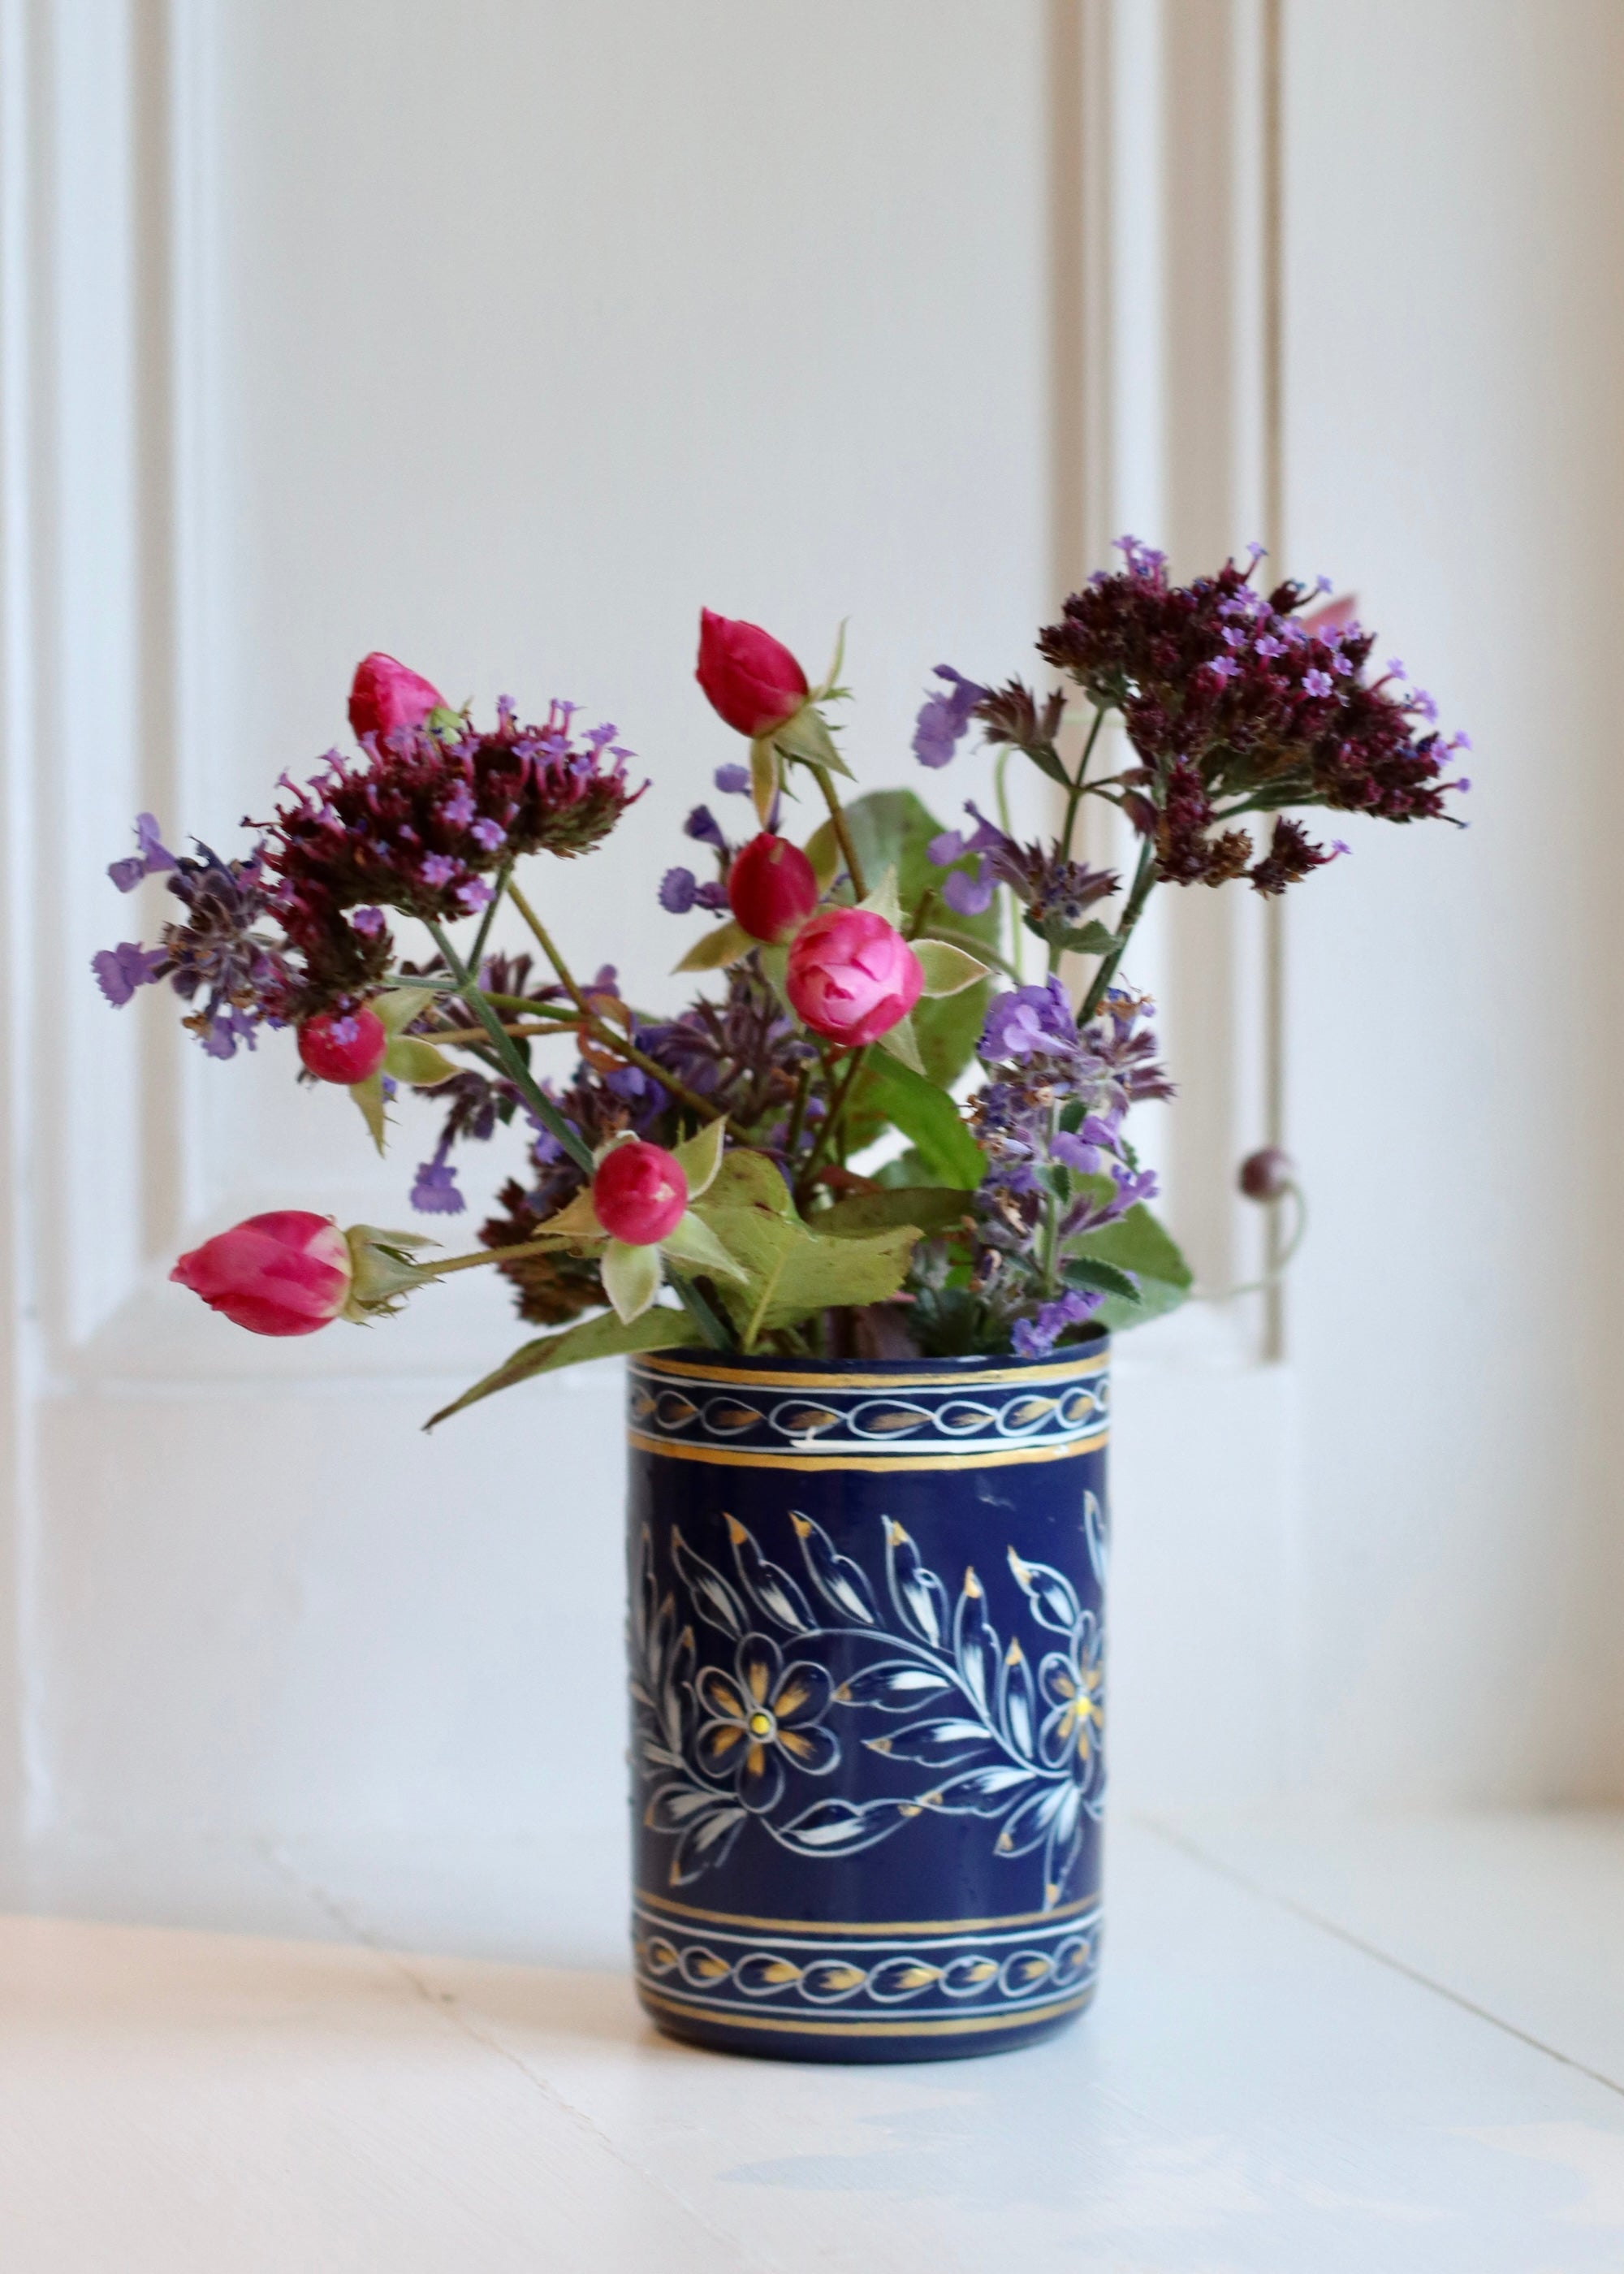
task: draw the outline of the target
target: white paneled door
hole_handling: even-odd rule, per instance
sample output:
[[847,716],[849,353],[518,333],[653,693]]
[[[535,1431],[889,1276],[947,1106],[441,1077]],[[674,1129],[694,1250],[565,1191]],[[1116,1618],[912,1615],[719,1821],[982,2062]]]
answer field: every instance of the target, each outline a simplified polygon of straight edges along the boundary
[[[1488,356],[1495,415],[1453,441],[1455,395],[1402,404],[1380,339],[1404,260],[1447,268],[1535,11],[1425,0],[1388,24],[1411,77],[1396,88],[1378,56],[1375,7],[1313,0],[0,0],[6,1115],[1,1243],[11,1615],[0,1657],[7,1777],[15,1811],[33,1823],[502,1828],[583,1821],[619,1798],[621,1734],[617,1377],[612,1370],[547,1384],[483,1408],[430,1439],[419,1420],[519,1332],[494,1288],[460,1282],[366,1335],[349,1328],[288,1348],[247,1338],[165,1283],[177,1246],[281,1202],[397,1220],[433,1120],[410,1120],[371,1165],[338,1094],[295,1089],[289,1044],[222,1067],[180,1043],[165,1005],[113,1014],[87,975],[90,954],[132,927],[103,874],[142,805],[174,829],[233,844],[284,766],[298,774],[342,734],[354,661],[381,646],[462,698],[568,697],[615,719],[652,782],[612,850],[545,879],[556,928],[648,1001],[670,1000],[657,884],[686,810],[734,752],[690,681],[702,604],[771,625],[807,658],[849,617],[850,749],[866,779],[915,786],[911,713],[938,661],[986,676],[1026,668],[1033,633],[1124,524],[1169,545],[1182,569],[1263,535],[1387,597],[1450,673],[1449,701],[1521,725],[1500,588],[1473,585],[1472,626],[1450,629],[1425,598],[1485,539],[1464,504],[1522,445],[1519,390],[1535,383],[1479,234],[1453,280],[1449,351]],[[1255,1272],[1259,1231],[1229,1198],[1233,1164],[1282,1114],[1311,1134],[1328,1230],[1299,1304],[1200,1306],[1123,1355],[1115,1672],[1119,1790],[1142,1803],[1249,1798],[1321,1774],[1538,1798],[1605,1775],[1553,1672],[1519,1750],[1507,1675],[1480,1680],[1478,1739],[1431,1671],[1446,1601],[1461,1602],[1450,1681],[1477,1681],[1474,1641],[1509,1648],[1513,1608],[1473,1562],[1478,1517],[1518,1584],[1553,1537],[1569,1577],[1538,1598],[1553,1620],[1606,1588],[1607,1451],[1575,1383],[1542,1378],[1531,1446],[1566,1447],[1560,1509],[1534,1511],[1471,1470],[1477,1499],[1438,1517],[1454,1446],[1489,1426],[1487,1394],[1427,1404],[1419,1355],[1481,1327],[1506,1281],[1471,1275],[1479,1216],[1394,1256],[1384,1306],[1350,1338],[1337,1291],[1381,1255],[1405,1146],[1472,1163],[1473,1192],[1530,1168],[1512,1114],[1526,1076],[1484,1042],[1453,1099],[1405,1060],[1407,1096],[1364,983],[1365,934],[1412,924],[1389,1019],[1492,1016],[1477,920],[1462,912],[1507,881],[1454,843],[1365,859],[1324,882],[1321,912],[1302,935],[1224,900],[1168,908],[1137,975],[1157,992],[1184,1097],[1153,1138],[1170,1209],[1212,1290]],[[1560,237],[1589,212],[1586,164],[1602,167],[1613,117],[1598,80],[1614,44],[1607,8],[1558,0],[1569,58],[1535,70],[1543,224]],[[1559,335],[1590,377],[1552,398],[1610,471],[1601,386],[1613,335],[1579,297],[1618,289],[1571,249],[1556,297]],[[1592,1349],[1601,1249],[1575,1245],[1587,1193],[1600,1190],[1600,1089],[1563,1108],[1578,1180],[1562,1239]],[[1599,974],[1609,919],[1597,894],[1574,905],[1574,985]],[[1408,132],[1417,72],[1455,138],[1432,173]],[[1469,16],[1513,44],[1462,85],[1448,44]],[[1613,574],[1604,516],[1568,532],[1593,590]],[[1599,723],[1576,697],[1567,764],[1597,763]],[[1304,1501],[1293,1417],[1303,1382],[1315,1424]],[[946,822],[984,772],[931,780]],[[1558,1265],[1532,1260],[1523,1282],[1553,1314]],[[1408,579],[1423,506],[1432,583]],[[1326,367],[1345,297],[1367,311]],[[1582,671],[1571,619],[1541,636]],[[1364,224],[1368,184],[1387,200],[1379,245]]]

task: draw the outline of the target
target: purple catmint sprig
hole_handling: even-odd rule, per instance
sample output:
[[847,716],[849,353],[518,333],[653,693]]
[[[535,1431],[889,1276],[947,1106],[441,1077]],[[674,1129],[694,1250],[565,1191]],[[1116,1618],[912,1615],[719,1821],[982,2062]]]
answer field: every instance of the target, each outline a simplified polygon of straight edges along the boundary
[[967,679],[948,664],[936,666],[935,676],[944,683],[942,689],[929,695],[917,714],[911,747],[919,764],[935,771],[951,763],[981,704],[989,697],[989,689]]
[[261,930],[272,913],[274,895],[261,843],[244,860],[226,861],[199,842],[194,855],[177,856],[164,846],[155,819],[145,813],[137,821],[138,853],[110,866],[109,873],[121,891],[130,892],[146,877],[160,875],[184,913],[180,921],[165,923],[155,949],[125,941],[93,957],[93,970],[104,997],[117,1008],[128,1003],[139,987],[165,981],[191,1008],[182,1020],[211,1057],[231,1058],[241,1043],[252,1048],[259,1026],[284,1024],[300,981],[281,940]]

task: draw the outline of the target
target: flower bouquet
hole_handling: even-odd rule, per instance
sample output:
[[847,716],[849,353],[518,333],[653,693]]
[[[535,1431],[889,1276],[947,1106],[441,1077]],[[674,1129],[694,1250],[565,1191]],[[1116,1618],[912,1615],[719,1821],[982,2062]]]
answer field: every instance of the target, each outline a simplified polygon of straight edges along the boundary
[[[379,1151],[412,1093],[440,1118],[409,1195],[420,1216],[460,1215],[466,1152],[508,1130],[517,1156],[469,1253],[443,1255],[424,1231],[350,1226],[295,1209],[255,1216],[183,1255],[170,1276],[239,1326],[277,1336],[378,1318],[447,1273],[492,1267],[535,1334],[440,1415],[582,1359],[630,1355],[640,1989],[664,2027],[742,2048],[865,2058],[1011,2044],[1074,2013],[1089,1993],[1096,1944],[1106,1337],[1177,1306],[1192,1283],[1127,1132],[1132,1105],[1172,1095],[1124,957],[1158,884],[1283,891],[1337,855],[1295,817],[1314,806],[1402,821],[1443,817],[1455,750],[1398,666],[1372,674],[1372,640],[1326,584],[1259,589],[1259,554],[1178,586],[1159,552],[1124,538],[1123,567],[1094,576],[1036,642],[1062,686],[986,685],[939,666],[912,746],[935,772],[973,732],[995,752],[991,805],[947,828],[906,790],[853,795],[836,726],[840,657],[816,687],[784,645],[753,625],[703,614],[697,681],[741,749],[714,772],[743,829],[697,805],[684,825],[695,851],[663,877],[661,907],[701,924],[675,967],[697,990],[673,1016],[628,1001],[613,968],[578,973],[553,937],[529,856],[592,854],[639,797],[618,732],[557,701],[533,724],[504,698],[486,727],[387,655],[362,662],[349,702],[359,755],[331,751],[238,856],[170,851],[150,815],[109,875],[124,892],[160,876],[177,906],[154,946],[125,942],[94,960],[109,1002],[166,982],[212,1058],[289,1030],[304,1081],[346,1086]],[[1020,760],[1052,784],[1059,826],[1046,842],[1021,842],[1010,825],[1006,774]],[[1086,799],[1122,816],[1137,855],[1126,877],[1079,857]],[[523,953],[491,946],[504,905],[529,936]],[[1274,1198],[1279,1163],[1249,1164],[1247,1189]]]

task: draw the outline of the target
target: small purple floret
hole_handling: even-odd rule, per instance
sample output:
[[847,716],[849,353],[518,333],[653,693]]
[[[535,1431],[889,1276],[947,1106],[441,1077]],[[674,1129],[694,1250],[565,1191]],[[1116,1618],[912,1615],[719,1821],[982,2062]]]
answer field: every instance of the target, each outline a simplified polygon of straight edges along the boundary
[[912,746],[914,756],[921,764],[934,771],[948,764],[968,728],[976,705],[987,697],[989,689],[968,680],[947,664],[936,666],[935,676],[945,683],[944,689],[929,697],[917,715]]

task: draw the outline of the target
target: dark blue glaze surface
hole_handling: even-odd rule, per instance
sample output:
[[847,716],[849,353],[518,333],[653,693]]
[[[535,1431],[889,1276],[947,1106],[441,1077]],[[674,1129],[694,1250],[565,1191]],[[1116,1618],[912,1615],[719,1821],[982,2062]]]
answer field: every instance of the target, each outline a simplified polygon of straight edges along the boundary
[[1108,1351],[1104,1339],[1047,1360],[822,1363],[680,1352],[635,1360],[628,1367],[635,1960],[640,1996],[662,2029],[735,2051],[806,2059],[919,2059],[989,2052],[1031,2042],[1071,2019],[1093,1993],[1099,1947]]

